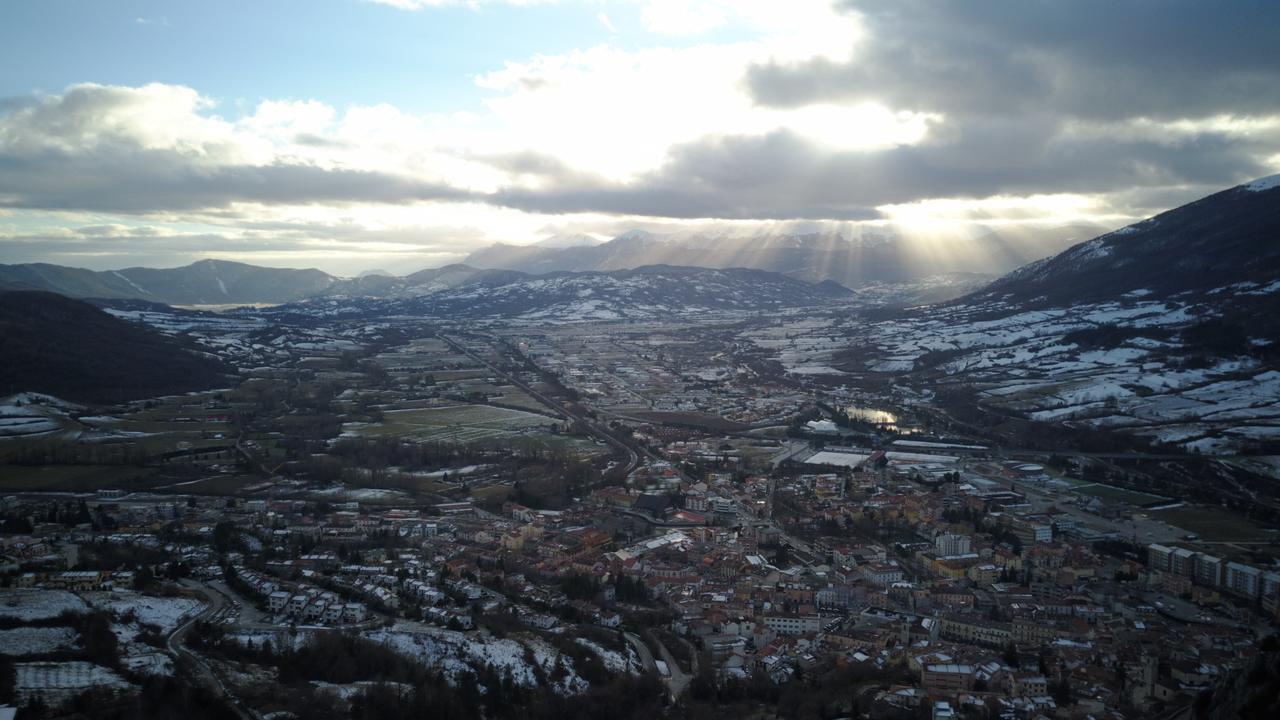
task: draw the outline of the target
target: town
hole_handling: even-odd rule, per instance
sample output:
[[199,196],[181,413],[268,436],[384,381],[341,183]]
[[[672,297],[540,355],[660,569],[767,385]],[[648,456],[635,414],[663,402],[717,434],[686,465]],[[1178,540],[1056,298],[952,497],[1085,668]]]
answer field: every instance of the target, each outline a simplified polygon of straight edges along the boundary
[[[777,321],[731,315],[691,330],[655,323],[585,323],[536,330],[517,322],[475,330],[440,323],[330,324],[283,330],[258,319],[194,321],[201,341],[237,359],[244,379],[237,388],[130,404],[104,416],[36,395],[9,400],[11,414],[39,419],[45,432],[8,438],[1,555],[0,646],[12,673],[11,703],[36,710],[148,685],[150,677],[190,676],[239,717],[321,716],[315,708],[366,707],[386,683],[412,685],[414,676],[307,666],[309,652],[387,652],[458,683],[578,698],[621,686],[661,712],[698,716],[714,707],[772,705],[783,717],[1000,718],[1146,716],[1188,705],[1245,668],[1280,615],[1280,579],[1271,532],[1242,518],[1226,529],[1187,523],[1187,501],[1110,483],[1119,460],[1064,449],[1008,452],[971,433],[939,432],[936,410],[902,395],[851,391],[812,364],[782,362],[758,342]],[[490,717],[503,714],[488,693],[474,702]],[[176,318],[152,315],[145,320],[160,327]]]

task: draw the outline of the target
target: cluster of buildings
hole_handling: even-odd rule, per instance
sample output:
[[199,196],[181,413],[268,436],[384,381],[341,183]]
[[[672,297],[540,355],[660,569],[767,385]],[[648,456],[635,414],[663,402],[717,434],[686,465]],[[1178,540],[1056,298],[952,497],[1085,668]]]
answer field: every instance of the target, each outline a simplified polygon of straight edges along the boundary
[[[1280,575],[1275,570],[1189,548],[1150,543],[1145,554],[1077,513],[1033,503],[1004,484],[936,466],[936,458],[871,462],[873,454],[852,469],[786,463],[769,476],[714,471],[695,481],[661,462],[643,468],[632,487],[599,487],[561,511],[538,510],[509,501],[492,514],[467,503],[398,507],[282,499],[162,501],[176,517],[163,520],[123,499],[107,498],[93,512],[121,520],[117,532],[84,536],[85,529],[63,530],[62,537],[4,539],[10,554],[57,555],[59,543],[72,539],[143,546],[184,560],[198,579],[221,579],[263,611],[258,624],[355,626],[406,617],[467,631],[479,617],[499,617],[533,631],[569,631],[578,622],[620,628],[631,615],[670,612],[670,632],[711,658],[721,678],[764,675],[779,684],[810,668],[834,664],[858,669],[891,685],[874,699],[884,713],[909,712],[949,718],[977,705],[1006,717],[1141,711],[1191,698],[1246,662],[1277,603]],[[96,590],[130,579],[113,571],[72,571],[64,567],[30,572],[17,578],[23,586]],[[183,542],[158,542],[154,529],[161,522]],[[214,554],[215,535],[235,548]]]
[[1192,595],[1211,601],[1218,590],[1250,602],[1258,602],[1267,613],[1280,617],[1280,570],[1260,568],[1252,564],[1226,560],[1216,555],[1183,547],[1173,547],[1151,542],[1147,547],[1148,566],[1164,591],[1176,595]]
[[745,425],[785,423],[806,400],[805,394],[788,385],[772,382],[743,363],[723,353],[709,359],[705,344],[674,334],[660,324],[635,323],[624,326],[563,327],[534,333],[522,328],[516,342],[522,353],[559,377],[563,382],[597,407],[619,413],[684,413],[717,417],[729,423]]

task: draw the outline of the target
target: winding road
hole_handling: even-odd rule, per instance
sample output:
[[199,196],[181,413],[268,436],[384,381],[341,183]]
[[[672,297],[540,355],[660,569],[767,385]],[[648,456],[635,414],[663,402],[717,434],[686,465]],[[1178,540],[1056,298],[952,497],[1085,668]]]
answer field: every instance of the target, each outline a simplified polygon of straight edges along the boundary
[[226,700],[228,706],[232,708],[242,720],[259,720],[258,715],[244,706],[236,696],[230,692],[205,659],[185,646],[184,639],[196,622],[219,616],[225,611],[228,601],[222,593],[210,591],[208,587],[190,580],[183,580],[180,585],[204,598],[207,604],[204,610],[177,627],[166,639],[167,652],[176,660],[180,658],[187,661],[198,681]]

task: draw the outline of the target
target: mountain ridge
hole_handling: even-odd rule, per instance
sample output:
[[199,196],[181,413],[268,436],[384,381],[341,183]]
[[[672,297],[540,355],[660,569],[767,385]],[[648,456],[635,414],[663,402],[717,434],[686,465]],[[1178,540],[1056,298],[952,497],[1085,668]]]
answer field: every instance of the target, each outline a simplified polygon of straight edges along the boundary
[[645,319],[690,312],[727,311],[757,311],[828,305],[853,298],[853,292],[833,282],[810,283],[769,271],[739,268],[721,269],[656,265],[626,270],[573,272],[562,271],[538,275],[508,271],[494,271],[452,266],[421,273],[418,281],[435,282],[452,273],[451,285],[432,292],[375,298],[362,296],[333,296],[317,298],[276,309],[280,313],[340,317],[387,315],[454,318],[506,318],[555,321]]
[[112,299],[143,299],[173,305],[199,305],[277,303],[297,300],[323,292],[335,283],[336,278],[316,269],[293,269],[269,268],[231,261],[207,259],[177,268],[156,268],[134,267],[118,270],[98,271],[41,263],[0,266],[0,290],[45,290],[69,297]]
[[1033,236],[991,231],[967,240],[953,240],[946,254],[890,233],[877,233],[850,239],[839,233],[789,233],[744,237],[660,236],[642,231],[627,232],[597,246],[562,249],[497,243],[472,252],[462,263],[478,268],[511,269],[539,274],[556,271],[616,270],[660,264],[721,268],[740,267],[775,271],[811,282],[831,279],[849,288],[872,282],[907,282],[942,274],[968,272],[999,274],[1067,247],[1064,243],[1089,237],[1104,229],[1100,226],[1070,225],[1043,231]]
[[1202,300],[1226,314],[1255,320],[1274,330],[1280,323],[1268,308],[1274,306],[1273,293],[1280,288],[1280,180],[1275,176],[1228,188],[1074,246],[1054,256],[1024,266],[1000,278],[979,291],[953,301],[958,304],[998,300],[1030,307],[1126,298]]
[[43,291],[0,291],[0,371],[0,396],[21,392],[39,392],[78,402],[115,402],[216,387],[222,381],[224,368],[195,350],[140,324],[118,319],[86,302]]
[[[743,237],[662,235],[634,229],[602,243],[589,236],[556,236],[532,245],[495,244],[475,251],[465,261],[400,276],[365,272],[353,278],[337,277],[316,269],[270,268],[210,258],[177,268],[134,267],[102,271],[40,263],[0,265],[0,290],[45,290],[73,297],[111,300],[138,299],[178,306],[280,304],[324,296],[401,296],[432,293],[474,282],[485,273],[513,280],[523,275],[542,275],[558,272],[602,272],[628,270],[656,265],[720,269],[743,268],[777,272],[809,283],[831,280],[846,287],[919,281],[927,278],[970,273],[991,273],[1043,254],[1045,235],[1033,241],[1020,237],[1006,237],[994,232],[972,239],[938,257],[905,244],[896,236],[877,234],[850,240],[835,232]],[[1057,230],[1050,244],[1079,233],[1080,227],[1070,226]],[[972,260],[960,261],[972,248],[983,248]]]

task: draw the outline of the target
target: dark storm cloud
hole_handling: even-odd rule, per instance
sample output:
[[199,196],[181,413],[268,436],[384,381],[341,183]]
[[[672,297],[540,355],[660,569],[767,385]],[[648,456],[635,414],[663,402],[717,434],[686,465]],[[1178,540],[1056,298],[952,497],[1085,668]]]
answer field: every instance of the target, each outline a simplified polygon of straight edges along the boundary
[[665,167],[628,185],[572,186],[501,192],[493,201],[529,211],[555,213],[586,211],[661,217],[743,219],[826,219],[853,220],[877,217],[876,206],[937,197],[985,198],[992,195],[1069,192],[1104,193],[1146,185],[1160,186],[1202,184],[1220,187],[1234,183],[1241,173],[1262,175],[1261,146],[1206,132],[1173,143],[1152,140],[1077,138],[1049,122],[990,119],[940,131],[939,137],[924,144],[872,151],[836,151],[784,130],[766,136],[710,139],[674,148]]
[[1069,2],[987,0],[847,0],[844,5],[862,17],[867,36],[846,62],[818,59],[796,64],[767,63],[750,69],[747,84],[761,104],[788,107],[826,101],[877,100],[897,109],[968,114],[1047,112],[1083,118],[1112,119],[1138,116],[1168,119],[1227,114],[1271,114],[1280,108],[1280,4],[1271,0],[1208,2],[1201,0],[1073,0]]
[[467,158],[479,161],[515,174],[533,175],[561,180],[577,177],[578,173],[574,169],[558,158],[544,153],[528,151],[497,154],[468,154]]
[[59,210],[82,210],[127,213],[144,213],[162,211],[188,211],[223,207],[236,202],[283,204],[402,203],[423,200],[471,200],[470,192],[449,186],[381,172],[323,168],[300,164],[242,165],[205,165],[178,151],[119,147],[82,152],[46,151],[29,155],[0,154],[0,207]]

